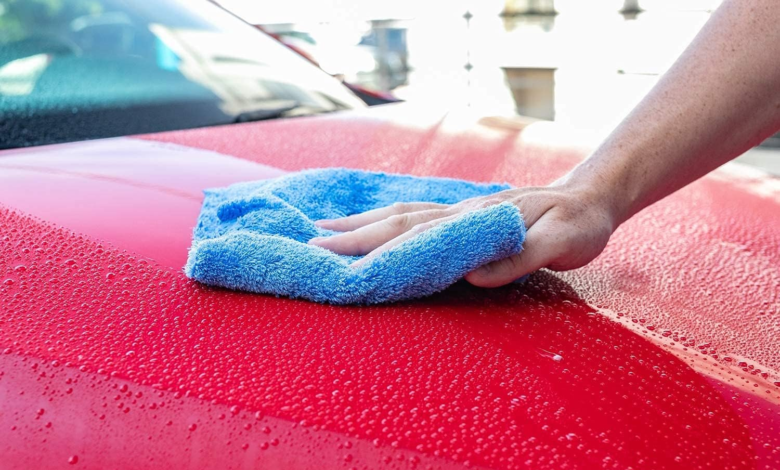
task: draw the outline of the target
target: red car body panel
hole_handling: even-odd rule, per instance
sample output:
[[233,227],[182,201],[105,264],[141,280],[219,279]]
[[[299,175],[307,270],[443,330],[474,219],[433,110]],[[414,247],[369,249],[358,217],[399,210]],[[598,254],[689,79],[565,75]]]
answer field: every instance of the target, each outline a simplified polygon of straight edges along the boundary
[[0,153],[0,468],[411,468],[694,468],[774,469],[780,467],[780,183],[774,178],[736,166],[721,170],[653,206],[619,228],[603,255],[589,266],[569,273],[538,272],[522,285],[483,291],[461,283],[428,299],[376,307],[339,307],[204,287],[187,279],[181,271],[204,188],[314,167],[337,166],[528,185],[542,185],[565,173],[585,155],[586,149],[563,145],[567,137],[548,124],[535,124],[522,131],[489,128],[459,114],[442,117],[401,104],[362,112],[210,128]]

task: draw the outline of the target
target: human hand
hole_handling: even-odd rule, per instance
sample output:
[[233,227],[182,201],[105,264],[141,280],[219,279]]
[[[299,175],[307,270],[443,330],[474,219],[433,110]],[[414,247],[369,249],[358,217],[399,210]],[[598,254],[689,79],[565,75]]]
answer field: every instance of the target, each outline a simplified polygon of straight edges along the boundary
[[468,274],[465,279],[472,284],[481,287],[496,287],[507,284],[542,267],[558,271],[573,269],[583,266],[600,254],[618,223],[612,201],[593,191],[576,188],[564,183],[550,186],[513,189],[491,195],[469,199],[453,205],[429,203],[401,203],[342,218],[315,222],[319,227],[344,233],[328,237],[313,238],[309,243],[343,255],[365,256],[352,265],[357,267],[419,233],[439,224],[453,220],[467,212],[505,202],[510,202],[517,206],[524,218],[527,233],[523,251],[517,255],[487,264]]

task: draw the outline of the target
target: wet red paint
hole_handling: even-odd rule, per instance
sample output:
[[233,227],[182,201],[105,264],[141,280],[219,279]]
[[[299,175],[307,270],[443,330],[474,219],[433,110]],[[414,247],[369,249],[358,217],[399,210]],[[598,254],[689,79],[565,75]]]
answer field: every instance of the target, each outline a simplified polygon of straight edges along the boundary
[[109,240],[116,246],[136,252],[177,269],[186,262],[186,248],[200,208],[203,188],[223,186],[239,181],[272,177],[281,174],[280,170],[211,152],[163,143],[141,141],[136,139],[118,138],[68,145],[57,145],[40,148],[5,151],[0,159],[0,202],[100,240]]
[[[178,468],[463,468],[777,468],[780,464],[780,389],[771,383],[778,380],[778,275],[780,271],[778,197],[755,189],[773,180],[745,182],[726,175],[696,184],[623,227],[603,257],[586,269],[563,275],[540,272],[524,285],[483,292],[462,284],[424,301],[372,308],[344,308],[204,288],[187,280],[179,271],[193,221],[173,215],[153,230],[160,243],[145,248],[134,240],[145,232],[138,220],[179,211],[169,189],[189,193],[243,175],[201,171],[195,158],[189,171],[177,172],[145,162],[119,169],[107,162],[102,174],[166,189],[152,192],[131,184],[82,185],[84,199],[135,190],[144,203],[128,210],[110,238],[89,212],[53,210],[70,202],[64,189],[78,184],[29,175],[28,188],[39,180],[59,189],[59,198],[22,198],[21,188],[0,190],[0,202],[56,222],[51,224],[6,207],[0,213],[0,361],[0,445],[9,468],[144,468],[168,466]],[[455,116],[436,121],[398,107],[369,113],[265,123],[156,135],[148,138],[204,148],[287,169],[338,165],[539,185],[566,171],[583,153],[468,123]]]

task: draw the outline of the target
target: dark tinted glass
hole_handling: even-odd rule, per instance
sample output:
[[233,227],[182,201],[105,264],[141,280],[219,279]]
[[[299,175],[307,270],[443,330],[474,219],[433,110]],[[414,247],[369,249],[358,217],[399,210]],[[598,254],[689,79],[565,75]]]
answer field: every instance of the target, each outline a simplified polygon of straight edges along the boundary
[[332,111],[364,106],[346,87],[273,39],[204,0],[0,0],[0,147],[6,148],[222,124],[242,120]]

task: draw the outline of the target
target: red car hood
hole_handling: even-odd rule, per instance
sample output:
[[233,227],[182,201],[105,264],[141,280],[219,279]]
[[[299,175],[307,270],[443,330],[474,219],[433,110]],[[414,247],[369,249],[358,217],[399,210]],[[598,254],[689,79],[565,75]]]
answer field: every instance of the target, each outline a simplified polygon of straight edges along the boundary
[[0,353],[0,452],[3,468],[58,468],[73,464],[86,468],[625,468],[780,468],[780,182],[734,164],[694,184],[640,214],[617,231],[603,255],[587,267],[567,273],[538,272],[522,285],[486,291],[461,284],[425,300],[370,308],[338,307],[202,287],[181,274],[203,189],[312,167],[337,166],[528,185],[542,185],[563,174],[583,157],[588,149],[562,145],[569,137],[548,123],[534,124],[522,131],[489,127],[463,115],[436,116],[403,104],[367,111],[0,152]]

